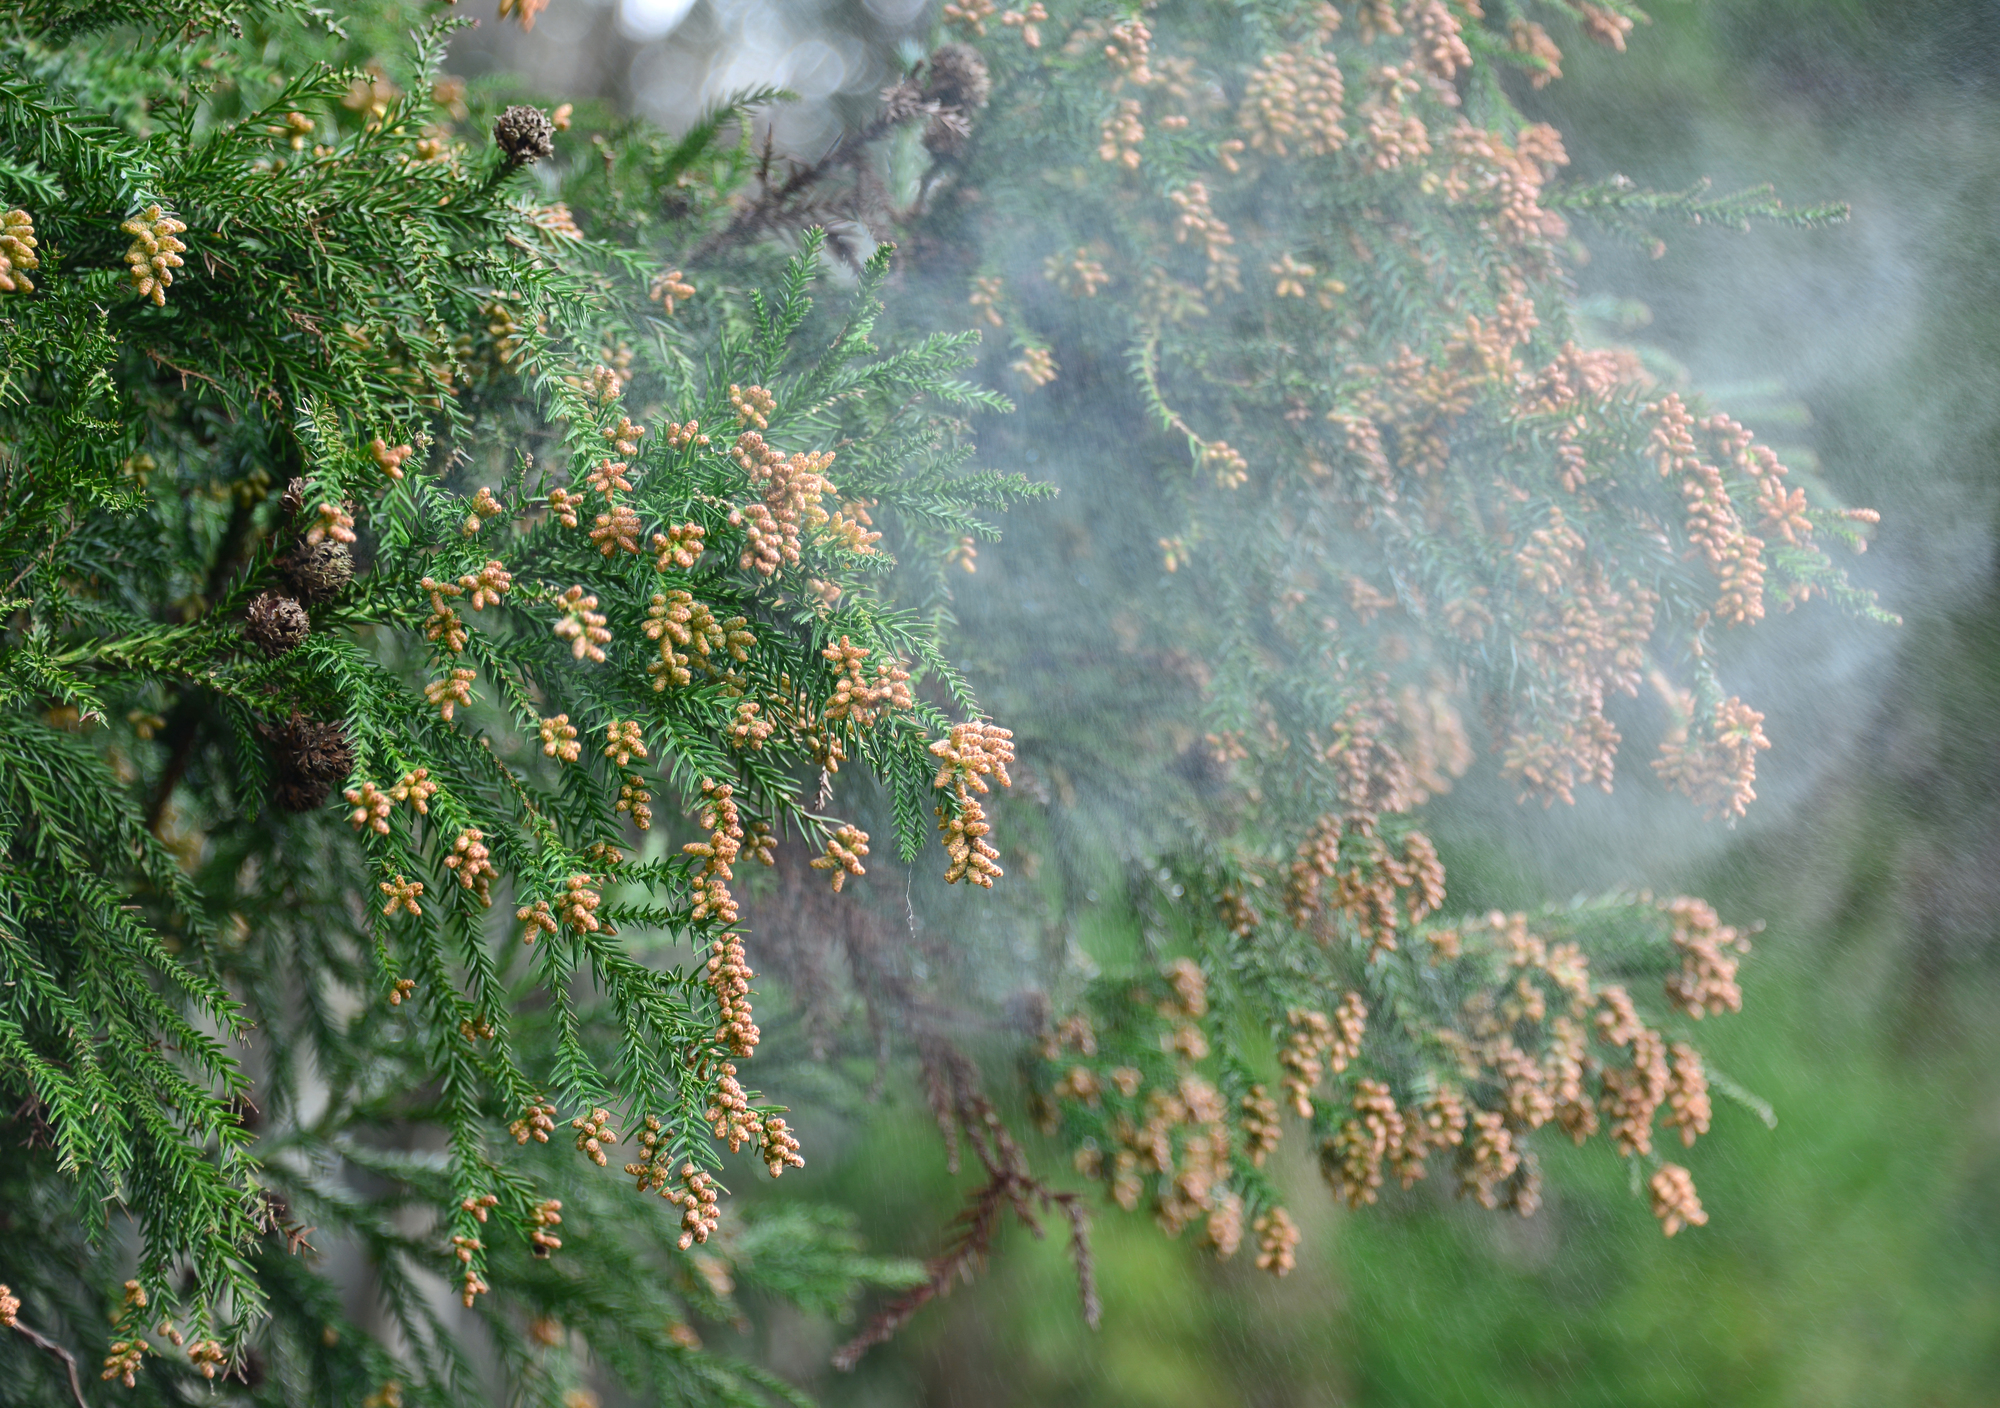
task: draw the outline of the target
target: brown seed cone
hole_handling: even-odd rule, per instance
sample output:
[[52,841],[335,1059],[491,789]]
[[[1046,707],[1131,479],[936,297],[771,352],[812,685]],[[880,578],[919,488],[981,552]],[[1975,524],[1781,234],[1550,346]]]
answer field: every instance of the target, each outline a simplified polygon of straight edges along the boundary
[[927,126],[922,141],[925,148],[940,158],[955,159],[962,156],[969,145],[971,132],[970,120],[963,111],[948,109],[933,116]]
[[310,604],[330,599],[346,587],[353,577],[353,556],[348,546],[336,541],[324,541],[313,545],[301,545],[279,563],[280,569],[299,600]]
[[301,814],[314,811],[324,804],[332,791],[332,784],[304,779],[288,778],[275,782],[272,793],[272,802],[282,811]]
[[554,123],[548,115],[531,106],[517,105],[506,109],[496,122],[493,131],[494,139],[513,164],[520,165],[531,164],[553,153]]
[[302,477],[294,477],[289,480],[280,498],[281,510],[287,519],[294,519],[303,511],[306,480]]
[[341,722],[306,719],[295,710],[285,722],[259,726],[272,754],[277,776],[271,799],[282,810],[292,812],[312,811],[324,803],[333,786],[353,770],[355,755]]
[[264,726],[263,731],[282,770],[289,775],[327,783],[342,780],[354,767],[354,752],[341,722],[309,719],[294,711],[284,723]]
[[941,46],[930,55],[928,73],[922,95],[925,100],[969,114],[985,106],[991,93],[991,79],[986,63],[976,50],[965,44],[949,43]]
[[274,657],[288,653],[304,642],[310,632],[310,620],[304,607],[291,598],[270,592],[259,594],[248,609],[245,629],[249,638]]

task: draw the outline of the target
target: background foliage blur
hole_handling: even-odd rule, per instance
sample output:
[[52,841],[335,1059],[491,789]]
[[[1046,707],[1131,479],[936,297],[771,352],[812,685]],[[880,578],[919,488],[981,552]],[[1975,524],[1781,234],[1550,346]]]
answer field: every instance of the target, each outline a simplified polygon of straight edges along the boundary
[[[1624,883],[1708,895],[1730,920],[1768,922],[1745,976],[1748,1016],[1704,1034],[1713,1058],[1777,1107],[1777,1130],[1722,1105],[1702,1174],[1710,1225],[1666,1243],[1604,1160],[1552,1159],[1548,1204],[1533,1222],[1479,1216],[1424,1185],[1357,1216],[1335,1211],[1295,1146],[1284,1171],[1307,1232],[1298,1273],[1280,1284],[1161,1239],[1147,1223],[1106,1210],[1096,1220],[1105,1325],[1084,1330],[1061,1246],[1010,1233],[989,1271],[843,1377],[822,1367],[842,1328],[773,1315],[747,1349],[835,1404],[1971,1404],[2000,1394],[2000,1002],[1992,938],[2000,913],[1995,687],[2000,684],[2000,607],[1991,557],[1999,336],[2000,16],[1976,6],[1827,0],[1664,0],[1622,57],[1579,45],[1531,108],[1564,131],[1581,180],[1618,172],[1658,189],[1773,182],[1788,201],[1851,200],[1855,219],[1834,231],[1682,234],[1656,262],[1603,241],[1579,279],[1607,331],[1649,347],[1659,374],[1710,392],[1802,469],[1816,465],[1845,499],[1891,510],[1859,573],[1908,624],[1894,633],[1820,612],[1770,625],[1733,665],[1771,713],[1760,808],[1734,833],[1703,827],[1628,773],[1619,794],[1544,815],[1475,773],[1432,815],[1453,879],[1453,909],[1530,905],[1550,895]],[[815,157],[890,77],[897,52],[931,17],[901,0],[819,6],[746,0],[624,0],[624,11],[559,0],[525,38],[486,23],[454,52],[457,72],[517,69],[548,91],[598,96],[674,124],[724,90],[783,81],[804,97],[777,120],[781,147]],[[801,1110],[814,1165],[782,1194],[830,1198],[861,1210],[873,1250],[927,1255],[961,1195],[909,1083],[890,1078],[870,1104],[871,1062],[833,1052],[828,1067],[769,1080]],[[1068,942],[1109,957],[1133,941],[1114,856],[1073,847],[1064,862],[1086,908]],[[1019,512],[959,594],[962,615],[978,620],[978,594],[1054,533],[1088,533],[1061,502]]]

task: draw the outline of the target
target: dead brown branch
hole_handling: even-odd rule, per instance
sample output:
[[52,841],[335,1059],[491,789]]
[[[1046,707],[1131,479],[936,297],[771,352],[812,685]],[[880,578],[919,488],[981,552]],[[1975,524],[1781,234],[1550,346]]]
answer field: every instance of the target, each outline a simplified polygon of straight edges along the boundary
[[68,1348],[34,1330],[16,1317],[11,1327],[32,1345],[58,1358],[65,1366],[70,1392],[78,1408],[89,1408],[81,1386],[76,1358]]
[[[834,1357],[836,1367],[849,1370],[869,1348],[890,1338],[926,1305],[975,1275],[992,1248],[1007,1211],[1040,1239],[1045,1218],[1058,1213],[1066,1221],[1085,1322],[1094,1329],[1101,1317],[1085,1207],[1079,1194],[1057,1190],[1037,1176],[1024,1151],[985,1092],[978,1064],[945,1033],[963,1034],[970,1015],[940,997],[953,970],[954,950],[903,922],[901,916],[866,902],[866,884],[836,897],[803,862],[808,857],[791,846],[779,865],[780,884],[773,908],[785,922],[765,925],[767,961],[781,973],[798,1004],[814,1055],[822,1060],[859,1003],[878,1056],[878,1083],[897,1037],[914,1045],[920,1085],[944,1143],[949,1169],[956,1174],[967,1150],[985,1176],[954,1220],[946,1247],[928,1263],[926,1281],[886,1304]],[[871,881],[901,896],[888,864],[871,869]],[[912,976],[919,971],[934,975],[928,982]]]
[[833,1354],[833,1367],[850,1372],[869,1348],[887,1341],[925,1305],[949,1293],[955,1284],[972,1280],[992,1250],[1003,1212],[1009,1208],[1039,1238],[1044,1234],[1035,1208],[1044,1213],[1059,1208],[1071,1228],[1070,1250],[1077,1269],[1085,1322],[1094,1330],[1102,1314],[1087,1235],[1087,1215],[1077,1194],[1053,1190],[1039,1180],[1001,1169],[971,1195],[953,1224],[957,1232],[944,1252],[929,1262],[927,1280],[883,1307],[859,1333]]

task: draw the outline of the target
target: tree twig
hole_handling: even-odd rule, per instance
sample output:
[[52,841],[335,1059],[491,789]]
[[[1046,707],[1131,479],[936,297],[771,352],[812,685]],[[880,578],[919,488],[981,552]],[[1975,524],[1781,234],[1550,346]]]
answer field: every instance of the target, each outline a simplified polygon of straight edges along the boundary
[[1074,1192],[1043,1192],[1044,1202],[1052,1201],[1059,1206],[1070,1226],[1070,1250],[1078,1281],[1084,1321],[1089,1329],[1098,1329],[1101,1320],[1102,1306],[1095,1279],[1094,1258],[1090,1248],[1088,1232],[1088,1213],[1079,1195]]
[[1044,1233],[1034,1205],[1044,1214],[1058,1209],[1068,1223],[1070,1252],[1078,1278],[1083,1317],[1090,1329],[1100,1324],[1101,1307],[1089,1243],[1087,1211],[1077,1193],[1058,1191],[1034,1175],[1022,1151],[979,1086],[979,1072],[970,1059],[948,1041],[929,1034],[919,1040],[927,1097],[952,1152],[954,1171],[960,1135],[987,1172],[987,1181],[972,1193],[955,1221],[956,1234],[944,1250],[928,1263],[926,1280],[882,1308],[833,1358],[834,1368],[850,1371],[867,1349],[892,1337],[921,1307],[946,1294],[959,1281],[970,1281],[992,1248],[1003,1211],[1010,1207],[1017,1219],[1039,1239]]
[[187,388],[187,379],[192,376],[213,387],[219,391],[223,389],[215,378],[195,370],[179,366],[155,349],[146,348],[146,355],[156,363],[179,376],[183,393]]
[[957,1220],[959,1232],[944,1252],[929,1263],[927,1279],[881,1309],[860,1332],[833,1354],[832,1363],[837,1370],[851,1371],[868,1348],[888,1340],[926,1304],[944,1294],[959,1280],[969,1281],[991,1247],[1000,1210],[1018,1195],[1013,1175],[1001,1171],[974,1193]]
[[89,1408],[82,1389],[76,1358],[69,1349],[34,1330],[16,1317],[12,1323],[12,1328],[36,1347],[49,1353],[62,1361],[66,1369],[70,1391],[78,1408]]

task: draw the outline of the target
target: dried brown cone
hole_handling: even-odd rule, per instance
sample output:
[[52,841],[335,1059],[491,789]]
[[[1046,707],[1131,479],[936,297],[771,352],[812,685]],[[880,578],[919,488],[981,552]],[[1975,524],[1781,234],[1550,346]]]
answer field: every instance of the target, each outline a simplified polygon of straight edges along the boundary
[[294,477],[289,480],[280,498],[281,510],[287,520],[296,519],[303,510],[307,485],[304,477]]
[[955,109],[945,109],[932,117],[927,125],[922,141],[925,148],[937,157],[954,159],[963,155],[970,143],[971,125],[969,117],[962,111]]
[[277,776],[271,799],[282,811],[309,812],[323,804],[334,785],[352,772],[356,757],[341,722],[306,719],[295,710],[285,722],[260,726],[272,754]]
[[353,557],[348,545],[329,540],[313,545],[301,545],[280,562],[280,570],[298,599],[309,604],[328,600],[344,589],[353,578]]
[[292,651],[304,642],[310,632],[310,620],[304,607],[295,599],[270,592],[259,594],[248,609],[245,628],[247,636],[270,655],[276,657]]
[[517,105],[506,109],[496,121],[493,131],[494,140],[514,166],[532,164],[553,154],[554,123],[548,115],[531,106]]
[[287,778],[278,780],[273,786],[272,800],[279,810],[294,814],[303,814],[315,811],[326,802],[332,790],[332,785],[303,779]]
[[923,86],[913,76],[883,91],[881,95],[882,104],[878,115],[881,122],[890,126],[899,126],[927,113],[930,109],[925,100]]
[[985,62],[975,49],[965,44],[948,43],[941,46],[931,55],[922,97],[927,101],[968,114],[985,106],[991,93],[991,79]]

